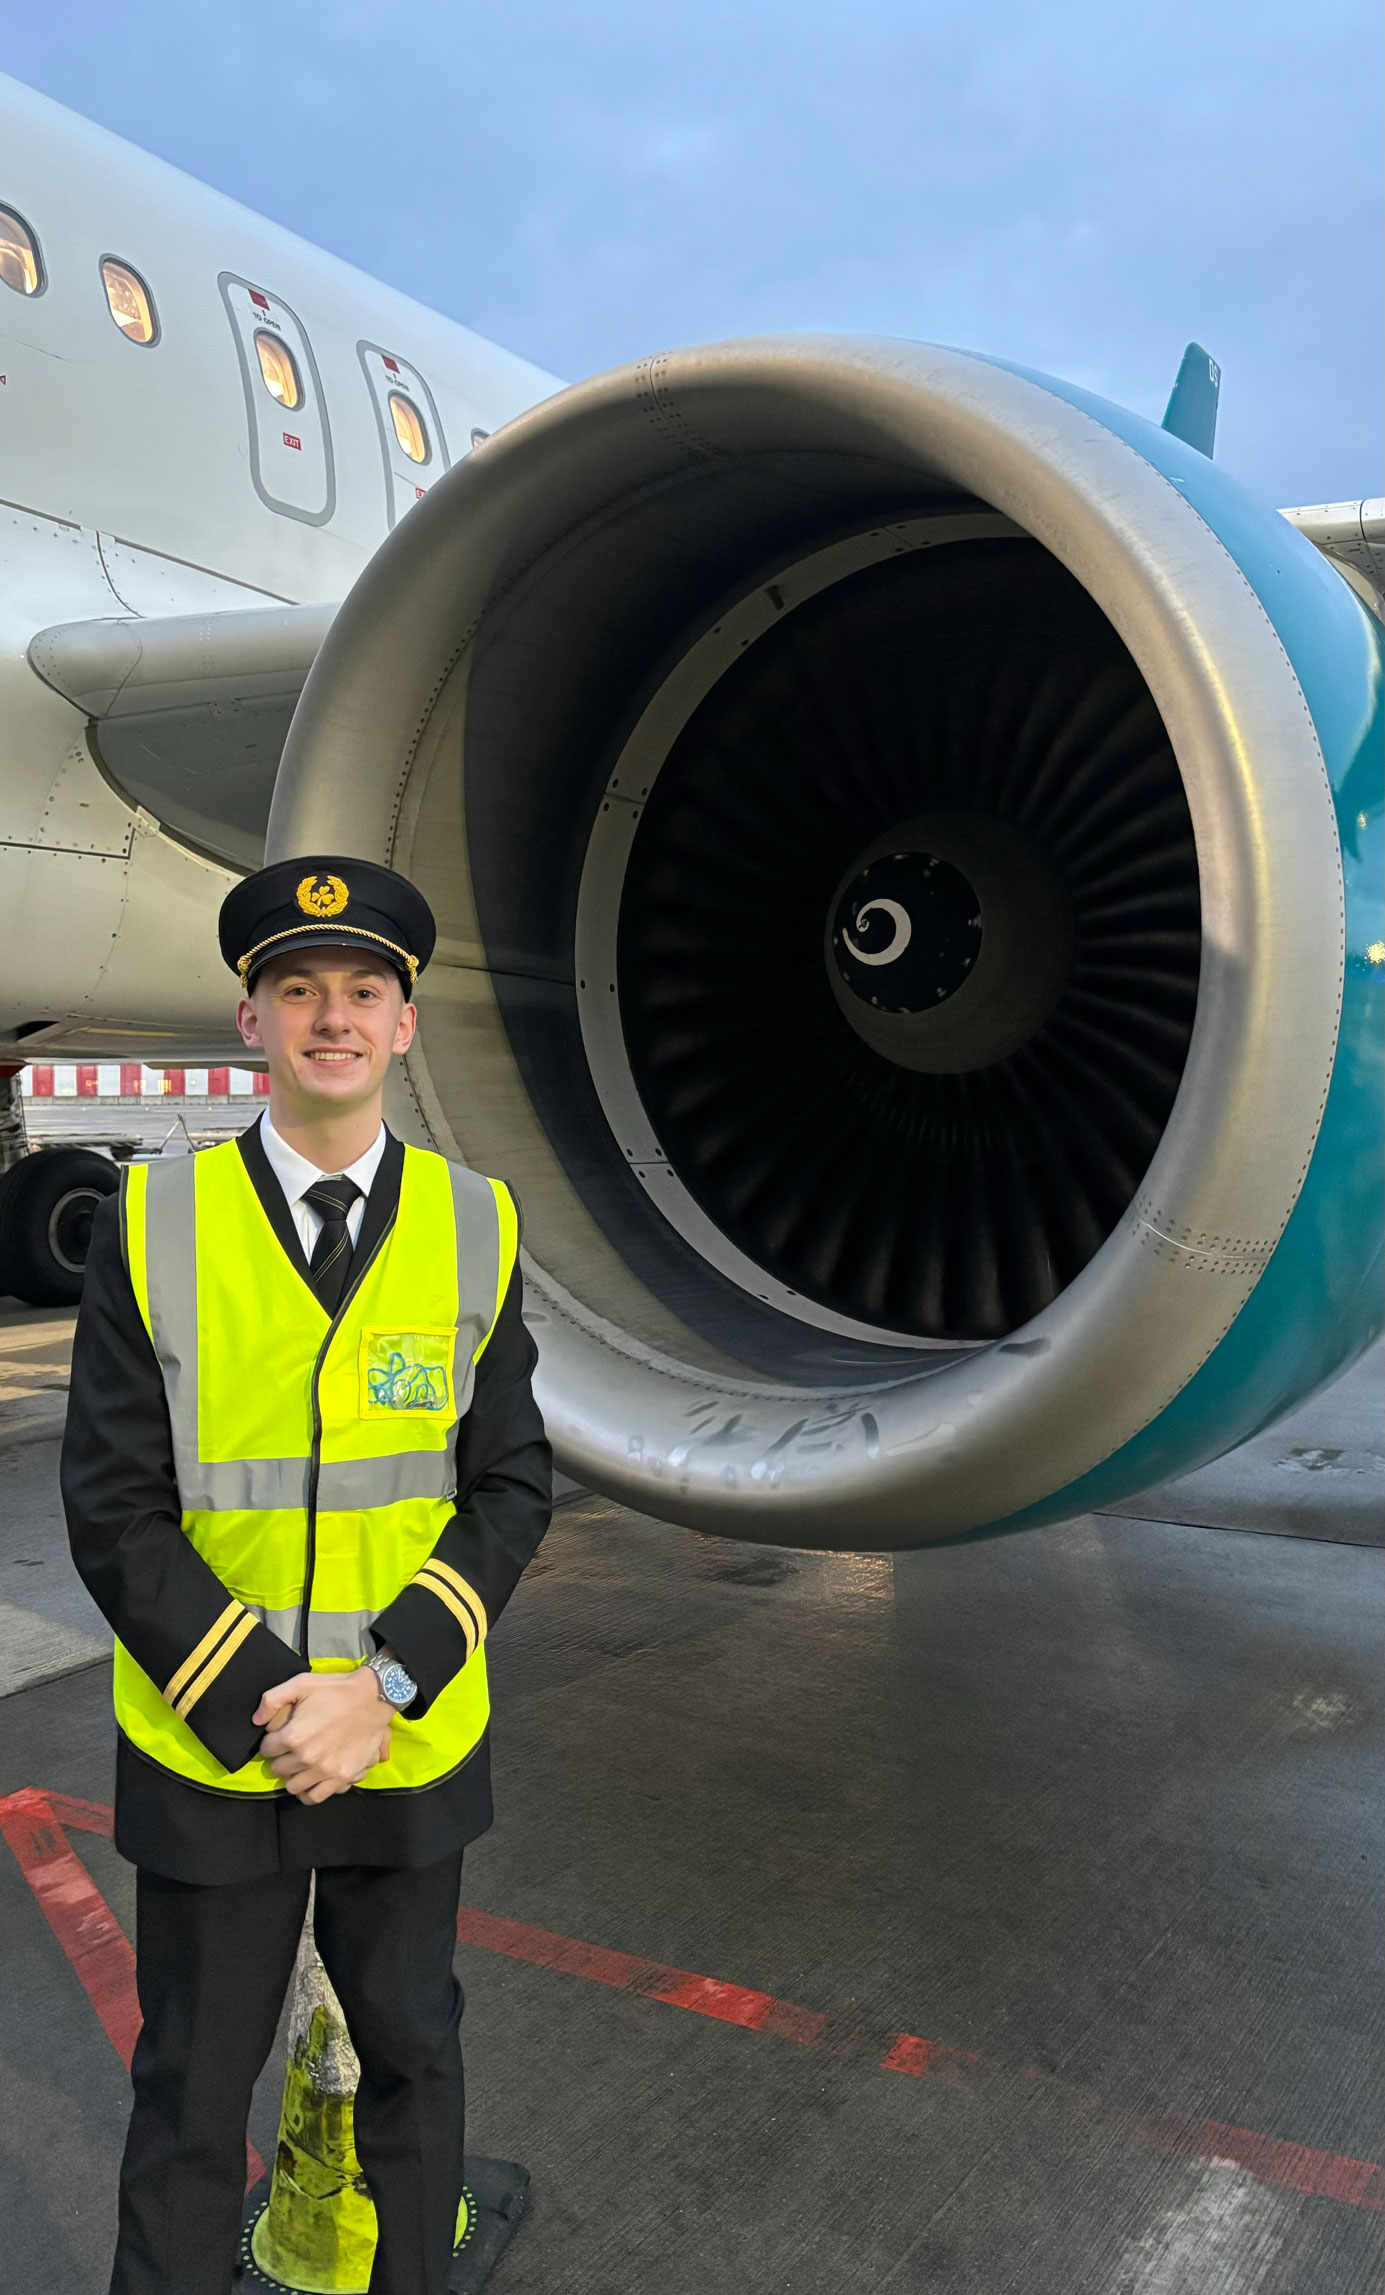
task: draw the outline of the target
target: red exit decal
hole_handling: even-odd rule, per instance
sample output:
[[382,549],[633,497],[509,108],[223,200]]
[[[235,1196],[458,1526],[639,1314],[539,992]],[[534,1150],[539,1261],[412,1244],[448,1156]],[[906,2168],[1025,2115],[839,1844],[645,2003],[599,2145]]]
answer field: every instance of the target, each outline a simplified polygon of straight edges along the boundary
[[301,440],[298,436],[284,431],[283,440],[285,445],[295,451],[301,451]]

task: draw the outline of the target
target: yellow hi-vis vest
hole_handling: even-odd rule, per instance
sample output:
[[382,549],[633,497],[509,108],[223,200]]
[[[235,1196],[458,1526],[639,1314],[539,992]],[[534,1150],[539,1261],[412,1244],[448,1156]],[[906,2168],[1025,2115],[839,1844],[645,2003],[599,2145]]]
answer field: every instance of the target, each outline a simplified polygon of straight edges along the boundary
[[456,1769],[478,1745],[488,1722],[484,1606],[457,1572],[428,1558],[454,1508],[456,1435],[515,1263],[518,1220],[507,1189],[427,1151],[405,1148],[397,1215],[364,1267],[355,1265],[337,1316],[330,1318],[272,1231],[235,1141],[164,1163],[128,1166],[123,1178],[125,1247],[133,1290],[163,1372],[184,1532],[226,1585],[232,1605],[162,1688],[116,1642],[114,1684],[116,1718],[127,1738],[154,1762],[199,1786],[253,1796],[284,1792],[281,1782],[259,1757],[230,1773],[208,1752],[183,1717],[260,1620],[304,1654],[313,1671],[347,1670],[374,1651],[367,1626],[416,1576],[459,1618],[470,1646],[466,1663],[419,1721],[395,1723],[389,1761],[366,1775],[362,1789],[396,1791],[428,1786]]

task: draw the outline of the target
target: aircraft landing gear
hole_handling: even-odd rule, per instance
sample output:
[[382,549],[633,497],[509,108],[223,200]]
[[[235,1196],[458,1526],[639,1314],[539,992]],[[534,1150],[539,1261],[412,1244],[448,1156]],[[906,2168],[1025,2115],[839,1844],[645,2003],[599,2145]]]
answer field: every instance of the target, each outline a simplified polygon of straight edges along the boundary
[[85,1148],[53,1147],[30,1152],[0,1180],[0,1292],[11,1293],[32,1306],[76,1305],[80,1297],[93,1216],[100,1201],[118,1189],[119,1170],[111,1160]]

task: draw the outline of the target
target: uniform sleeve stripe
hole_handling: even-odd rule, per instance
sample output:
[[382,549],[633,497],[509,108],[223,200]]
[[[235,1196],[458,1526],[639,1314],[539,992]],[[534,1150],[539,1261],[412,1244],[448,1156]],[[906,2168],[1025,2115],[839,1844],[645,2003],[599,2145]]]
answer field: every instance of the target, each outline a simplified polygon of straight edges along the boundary
[[447,1585],[421,1571],[413,1582],[436,1596],[453,1615],[462,1628],[466,1642],[468,1658],[474,1654],[479,1642],[476,1621],[468,1606],[456,1596]]
[[491,1178],[489,1182],[495,1202],[498,1225],[498,1254],[497,1285],[494,1310],[489,1327],[475,1352],[474,1361],[479,1362],[493,1332],[507,1293],[518,1250],[518,1217],[514,1200],[503,1182]]
[[244,1642],[254,1631],[258,1622],[253,1613],[246,1612],[238,1623],[181,1697],[173,1710],[185,1718]]
[[476,1591],[462,1575],[437,1555],[432,1555],[424,1566],[424,1570],[449,1585],[472,1611],[480,1638],[484,1639],[488,1629],[485,1607]]
[[163,1692],[165,1700],[176,1708],[177,1700],[192,1678],[244,1610],[240,1601],[233,1599],[170,1679]]

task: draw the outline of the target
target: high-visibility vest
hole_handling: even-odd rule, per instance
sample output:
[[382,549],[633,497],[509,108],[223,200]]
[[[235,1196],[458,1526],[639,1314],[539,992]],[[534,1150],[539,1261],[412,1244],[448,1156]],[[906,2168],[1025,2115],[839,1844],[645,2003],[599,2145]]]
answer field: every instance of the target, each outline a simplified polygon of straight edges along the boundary
[[412,1581],[426,1586],[464,1627],[469,1656],[420,1720],[395,1724],[389,1761],[367,1774],[362,1789],[394,1792],[429,1785],[456,1769],[478,1745],[488,1722],[484,1605],[459,1572],[429,1556],[455,1505],[457,1432],[514,1266],[517,1213],[507,1189],[427,1151],[405,1148],[397,1216],[363,1267],[353,1263],[346,1297],[331,1319],[276,1238],[235,1141],[175,1160],[127,1167],[122,1180],[125,1247],[134,1294],[160,1364],[169,1408],[183,1530],[227,1587],[229,1607],[164,1684],[155,1683],[117,1641],[113,1682],[117,1720],[126,1737],[157,1764],[200,1786],[245,1795],[282,1793],[282,1783],[258,1756],[231,1773],[203,1746],[185,1718],[260,1619],[303,1654],[313,1671],[348,1670],[374,1651],[368,1624]]

